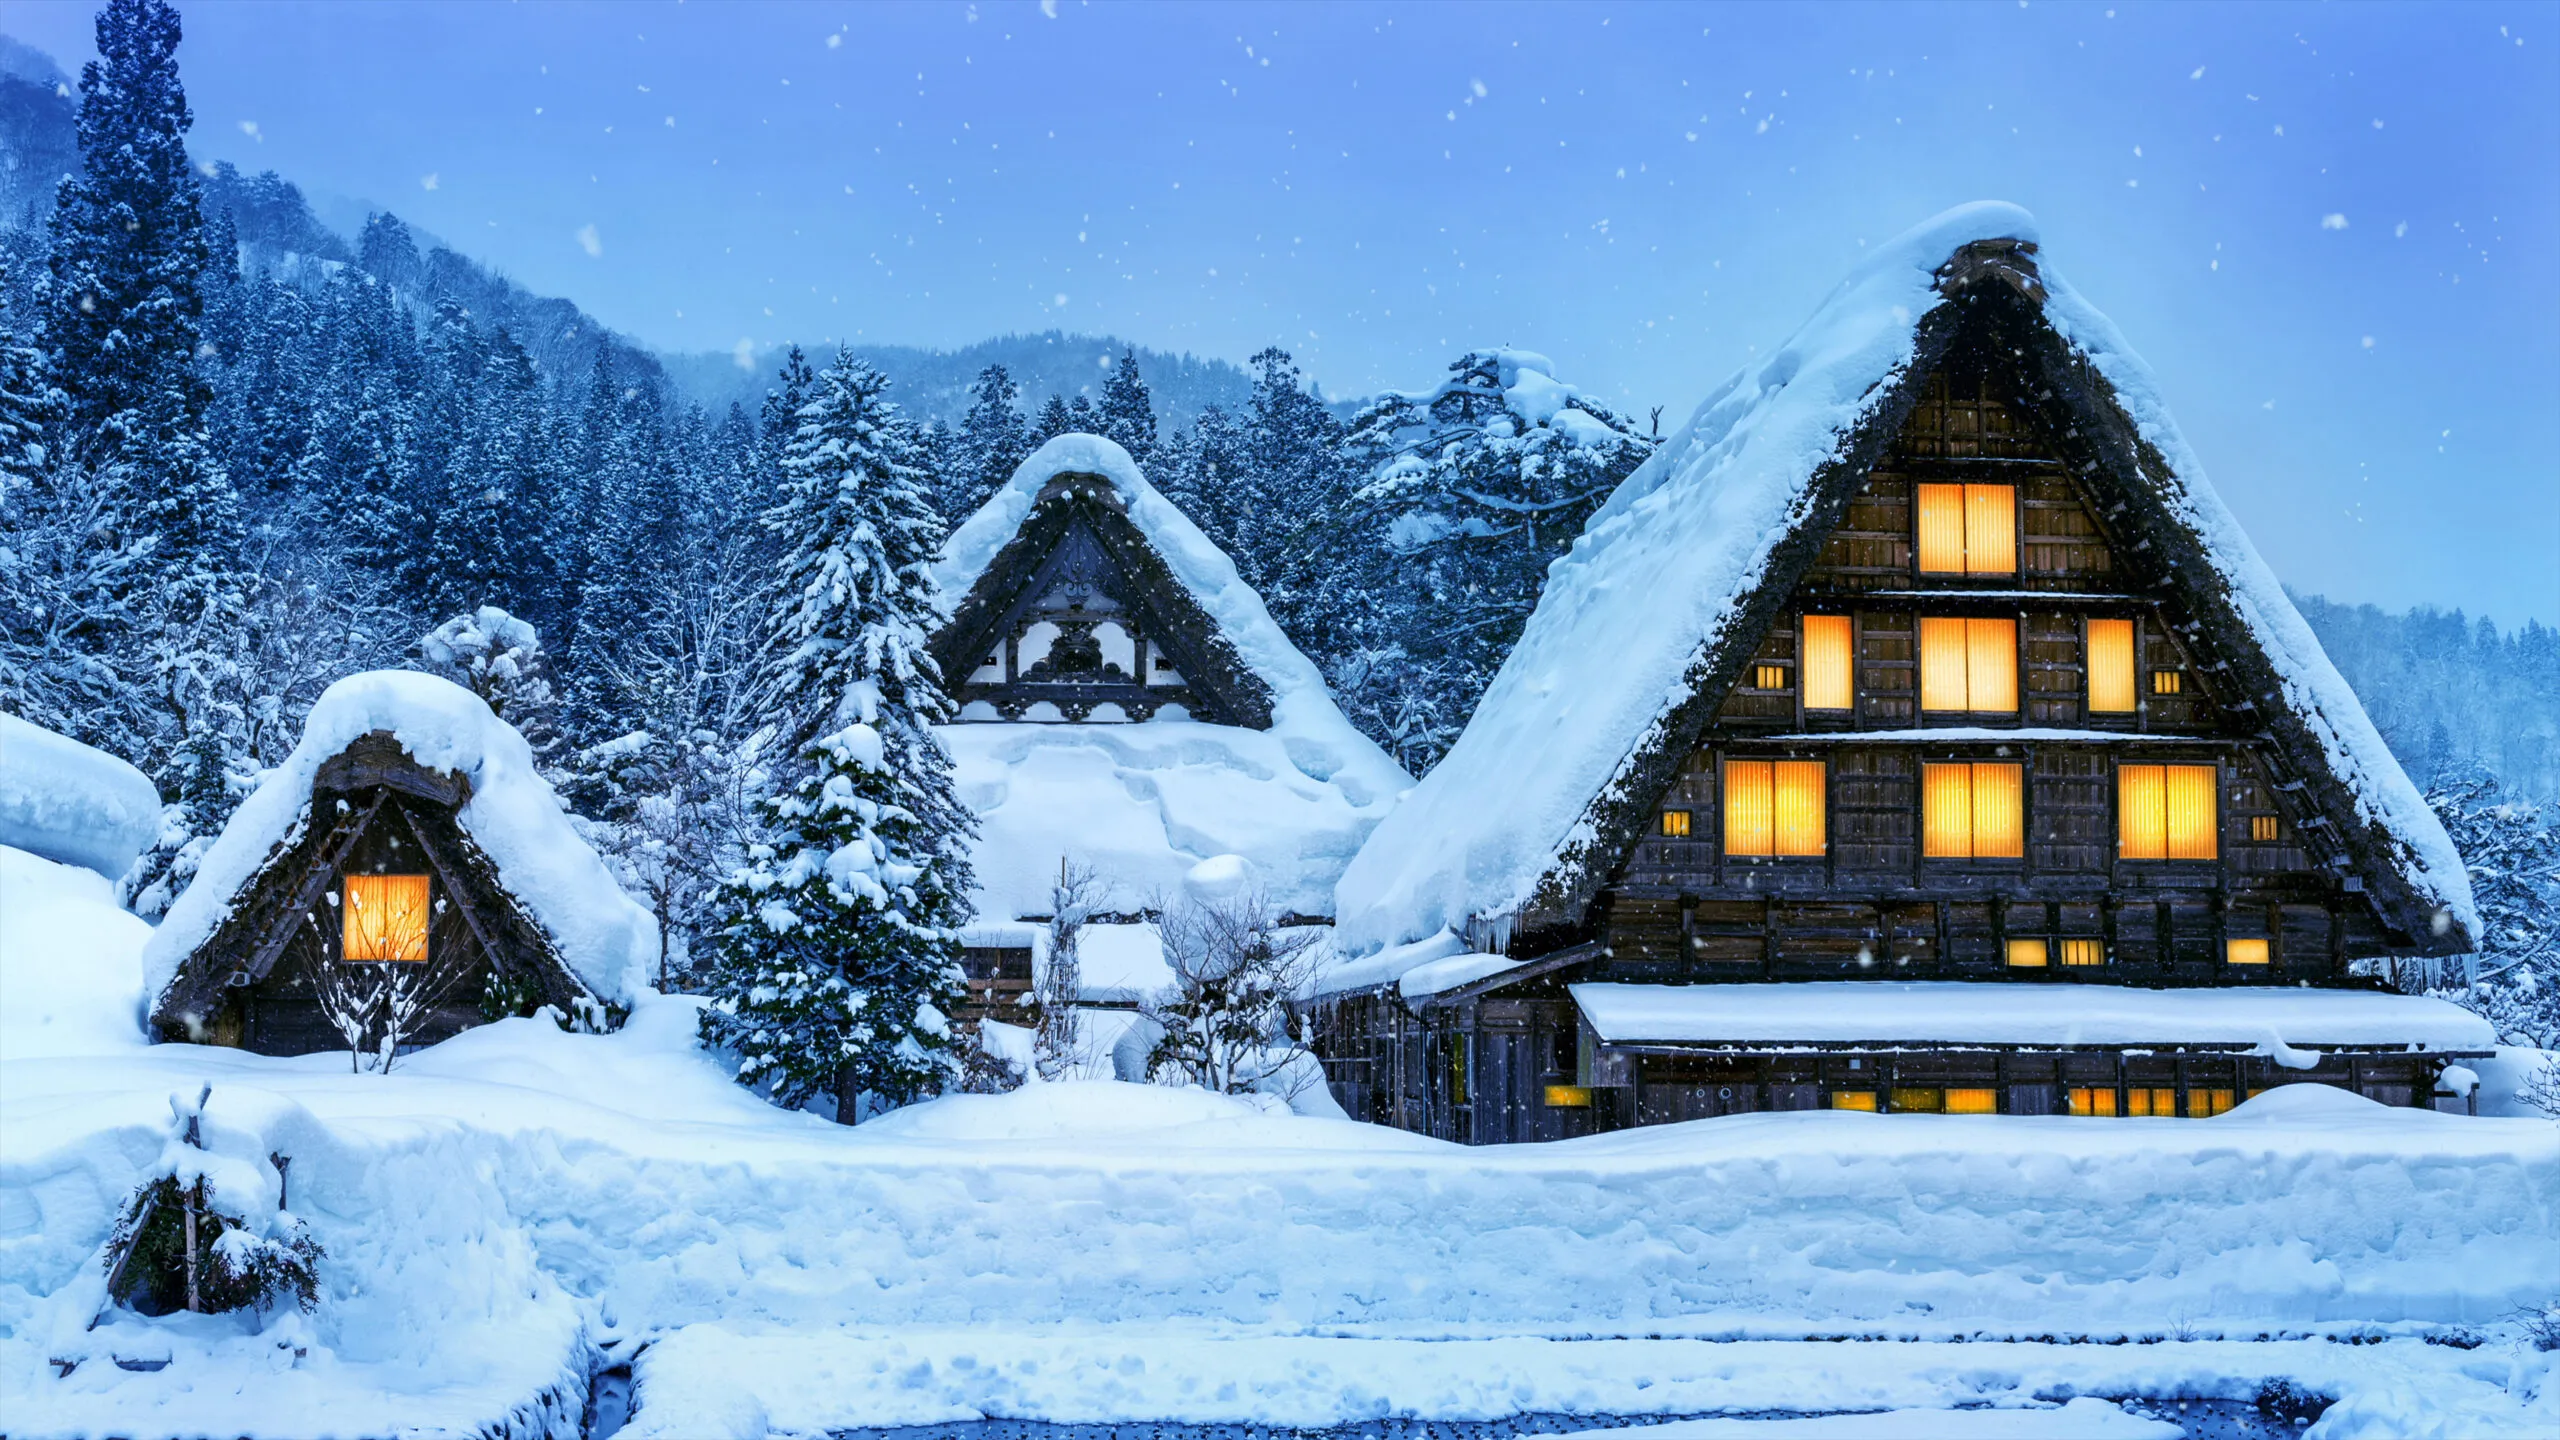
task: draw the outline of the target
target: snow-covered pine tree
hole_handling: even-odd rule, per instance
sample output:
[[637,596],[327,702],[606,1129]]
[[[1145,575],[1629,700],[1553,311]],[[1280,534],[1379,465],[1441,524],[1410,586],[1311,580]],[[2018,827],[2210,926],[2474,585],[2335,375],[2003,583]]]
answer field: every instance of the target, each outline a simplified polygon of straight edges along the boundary
[[957,926],[967,919],[969,814],[953,792],[950,761],[931,727],[952,709],[925,643],[935,618],[930,566],[944,535],[911,457],[911,433],[884,396],[885,378],[849,353],[838,354],[800,411],[782,462],[784,488],[765,520],[788,548],[776,576],[767,633],[768,712],[779,729],[775,782],[761,801],[762,837],[720,894],[708,1035],[739,1056],[738,1078],[792,1105],[832,1093],[840,1120],[855,1120],[866,1095],[894,1105],[937,1088],[952,1071],[946,1015],[963,994]]
[[[2463,962],[2471,974],[2435,992],[2482,1014],[2497,1027],[2501,1043],[2549,1049],[2560,1048],[2560,833],[2535,803],[2504,797],[2497,779],[2474,761],[2454,760],[2443,769],[2425,797],[2449,832],[2469,872],[2481,920],[2480,950]],[[2400,976],[2404,990],[2418,988]]]
[[1289,353],[1274,346],[1252,356],[1255,384],[1248,414],[1241,470],[1229,484],[1240,502],[1234,512],[1236,559],[1249,582],[1261,592],[1273,615],[1303,651],[1320,661],[1341,651],[1353,610],[1336,571],[1356,477],[1340,455],[1343,426],[1303,380]]
[[1153,464],[1159,427],[1148,390],[1139,371],[1133,347],[1126,347],[1105,381],[1098,415],[1099,433],[1123,446],[1142,467]]
[[1629,421],[1554,379],[1544,357],[1514,351],[1475,351],[1452,362],[1447,380],[1425,397],[1389,393],[1356,416],[1341,451],[1366,479],[1351,519],[1360,536],[1343,550],[1360,558],[1340,592],[1357,598],[1342,615],[1342,642],[1325,647],[1323,663],[1350,713],[1416,773],[1427,770],[1453,742],[1536,606],[1548,567],[1578,536],[1592,511],[1651,452],[1652,442]]
[[974,512],[1008,480],[1031,450],[1022,417],[1016,407],[1017,388],[1004,365],[992,365],[981,371],[975,381],[973,402],[961,423],[961,442],[968,469],[951,479],[963,483],[937,497],[941,512],[949,523],[956,524]]
[[1053,393],[1041,408],[1031,423],[1027,439],[1030,446],[1035,448],[1058,435],[1074,431],[1077,426],[1068,406],[1061,396]]

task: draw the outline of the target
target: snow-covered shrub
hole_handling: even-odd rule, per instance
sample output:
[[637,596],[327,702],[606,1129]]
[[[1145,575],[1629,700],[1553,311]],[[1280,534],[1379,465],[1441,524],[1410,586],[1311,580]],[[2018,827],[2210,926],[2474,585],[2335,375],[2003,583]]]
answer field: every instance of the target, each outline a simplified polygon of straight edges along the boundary
[[555,698],[546,654],[533,625],[495,606],[484,605],[444,622],[417,642],[419,653],[431,670],[464,686],[488,704],[492,712],[522,733],[545,769],[559,743],[554,727]]
[[324,1254],[301,1221],[282,1208],[284,1157],[267,1155],[262,1162],[205,1150],[202,1129],[203,1107],[211,1092],[207,1086],[192,1104],[172,1096],[173,1132],[154,1173],[140,1184],[126,1204],[104,1254],[111,1298],[145,1315],[271,1309],[289,1301],[306,1312],[317,1302],[316,1266]]
[[1263,892],[1247,885],[1211,894],[1194,884],[1182,899],[1165,907],[1160,928],[1164,955],[1175,984],[1140,1007],[1144,1016],[1163,1030],[1148,1059],[1149,1074],[1166,1083],[1198,1085],[1225,1094],[1245,1094],[1269,1088],[1269,1082],[1302,1069],[1296,1062],[1306,1051],[1305,1038],[1290,1003],[1304,988],[1316,933],[1310,928],[1281,928]]
[[1098,873],[1090,867],[1061,857],[1059,877],[1052,889],[1046,962],[1034,985],[1035,1016],[1034,1043],[1035,1066],[1042,1079],[1056,1081],[1076,1075],[1083,1059],[1077,1040],[1076,1008],[1082,993],[1079,951],[1082,935],[1095,909],[1102,887]]

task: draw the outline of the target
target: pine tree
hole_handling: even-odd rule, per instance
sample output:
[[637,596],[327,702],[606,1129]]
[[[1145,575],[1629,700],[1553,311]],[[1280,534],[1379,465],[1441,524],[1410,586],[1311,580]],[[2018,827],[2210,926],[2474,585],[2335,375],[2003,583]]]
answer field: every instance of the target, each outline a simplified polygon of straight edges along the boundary
[[1152,464],[1157,446],[1158,425],[1149,392],[1141,377],[1133,348],[1126,348],[1104,383],[1098,421],[1100,434],[1123,446],[1142,467]]
[[[2482,1014],[2498,1028],[2500,1043],[2560,1049],[2560,833],[2535,804],[2503,796],[2497,779],[2474,762],[2456,760],[2448,765],[2425,797],[2450,834],[2470,876],[2481,924],[2477,953],[2467,958],[2465,983],[2437,992]],[[2404,975],[2401,988],[2415,989]]]
[[1059,435],[1073,431],[1077,427],[1068,406],[1060,396],[1052,394],[1031,423],[1028,438],[1029,444],[1034,449]]
[[787,548],[770,595],[767,708],[777,727],[778,782],[760,803],[763,836],[720,894],[708,1035],[739,1056],[738,1078],[790,1106],[832,1092],[840,1120],[852,1122],[866,1094],[894,1104],[938,1087],[951,1071],[947,1013],[962,993],[957,926],[967,919],[969,815],[952,790],[950,761],[930,726],[952,712],[925,642],[935,619],[930,565],[944,537],[912,457],[913,437],[884,397],[885,379],[848,353],[840,353],[800,411],[782,462],[784,489],[765,519]]
[[961,422],[961,456],[965,458],[964,486],[938,496],[942,513],[953,525],[971,515],[1008,480],[1031,451],[1023,420],[1015,405],[1017,388],[1003,365],[992,365],[981,371],[975,382],[973,403]]

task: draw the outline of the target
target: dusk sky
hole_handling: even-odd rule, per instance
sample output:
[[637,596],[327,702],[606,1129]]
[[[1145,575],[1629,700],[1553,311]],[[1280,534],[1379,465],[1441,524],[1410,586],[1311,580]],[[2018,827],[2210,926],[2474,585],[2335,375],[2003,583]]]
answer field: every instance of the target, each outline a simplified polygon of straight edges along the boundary
[[[718,350],[845,338],[939,346],[1054,326],[1237,360],[1278,342],[1332,395],[1429,384],[1460,348],[1501,343],[1548,353],[1562,377],[1669,430],[1726,373],[1783,340],[1869,246],[1954,203],[2007,198],[2040,216],[2051,261],[2147,355],[2212,477],[2286,581],[2340,598],[2560,622],[2560,31],[2551,5],[1897,5],[1874,7],[972,4],[968,5],[182,5],[197,154],[382,207],[661,350]],[[0,28],[75,67],[88,56],[92,3],[11,0]]]

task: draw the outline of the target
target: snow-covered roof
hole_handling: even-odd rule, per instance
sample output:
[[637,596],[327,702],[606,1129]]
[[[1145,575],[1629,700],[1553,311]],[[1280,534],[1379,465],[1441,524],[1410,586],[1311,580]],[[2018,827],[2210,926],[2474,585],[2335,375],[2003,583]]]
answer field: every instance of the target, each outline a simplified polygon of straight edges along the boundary
[[602,860],[575,831],[549,783],[538,774],[526,741],[472,693],[441,678],[416,672],[380,671],[347,676],[330,686],[311,709],[298,745],[239,807],[143,952],[146,994],[162,995],[191,953],[213,935],[280,846],[299,834],[309,818],[314,784],[322,765],[368,734],[388,731],[418,765],[467,777],[472,792],[455,819],[496,868],[499,880],[556,947],[562,961],[598,998],[625,1005],[645,989],[658,950],[655,918],[620,888]]
[[1194,864],[1219,854],[1243,855],[1276,908],[1329,915],[1335,878],[1412,780],[1340,713],[1315,666],[1288,639],[1227,556],[1149,482],[1123,447],[1099,436],[1067,433],[1040,446],[987,503],[955,530],[935,571],[946,616],[959,605],[1023,526],[1044,486],[1061,474],[1099,475],[1114,487],[1130,521],[1273,697],[1271,726],[1263,730],[1162,718],[1133,723],[960,722],[938,730],[954,758],[959,793],[982,822],[974,854],[982,920],[1045,913],[1062,855],[1095,866],[1131,909],[1174,891]]
[[2101,985],[1947,981],[1911,982],[1815,981],[1674,986],[1613,983],[1573,983],[1570,992],[1593,1031],[1606,1043],[1860,1044],[1870,1042],[2062,1046],[2081,1045],[2210,1044],[2287,1046],[2420,1045],[2436,1050],[2489,1050],[2497,1044],[2493,1028],[2479,1016],[2443,1000],[2372,992],[2299,988],[2145,989]]
[[98,872],[110,880],[119,880],[158,833],[162,799],[148,777],[124,760],[9,714],[0,713],[0,845]]
[[[1454,748],[1378,829],[1337,888],[1342,945],[1354,953],[1522,914],[1567,868],[1607,869],[1593,808],[1667,741],[1666,719],[1692,694],[1703,662],[1721,652],[1782,543],[1812,515],[1818,478],[1913,367],[1925,317],[1944,303],[1939,268],[1974,242],[2038,241],[2037,222],[2019,207],[1986,201],[1948,211],[1903,234],[1862,263],[1787,343],[1711,392],[1684,427],[1618,488],[1551,572],[1537,610]],[[2038,256],[2044,320],[2113,390],[2113,399],[2164,466],[2142,466],[2160,507],[2190,531],[2319,753],[2297,758],[2327,767],[2424,907],[2476,935],[2476,909],[2459,855],[2175,429],[2151,373],[2112,326]]]

